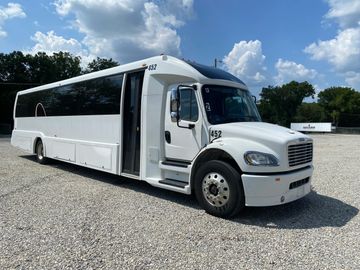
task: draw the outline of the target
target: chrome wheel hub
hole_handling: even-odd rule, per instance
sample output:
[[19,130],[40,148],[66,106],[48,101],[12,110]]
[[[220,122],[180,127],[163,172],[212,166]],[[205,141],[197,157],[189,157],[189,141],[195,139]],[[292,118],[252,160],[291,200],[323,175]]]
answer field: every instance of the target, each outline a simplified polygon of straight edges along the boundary
[[213,206],[219,207],[224,205],[228,202],[230,193],[228,184],[226,180],[221,174],[213,172],[209,173],[203,178],[202,183],[202,189],[203,195],[207,202]]

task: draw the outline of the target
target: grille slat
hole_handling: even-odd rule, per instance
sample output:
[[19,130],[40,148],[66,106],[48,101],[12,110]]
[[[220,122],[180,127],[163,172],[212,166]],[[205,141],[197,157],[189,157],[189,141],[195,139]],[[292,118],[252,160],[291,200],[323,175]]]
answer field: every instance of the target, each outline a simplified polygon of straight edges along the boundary
[[303,144],[289,145],[288,148],[288,159],[289,165],[290,167],[295,166],[311,162],[313,157],[313,144],[311,143],[301,143]]
[[310,160],[313,158],[311,157],[306,157],[304,158],[300,158],[295,160],[291,160],[290,163],[295,163],[300,162],[304,160]]
[[293,153],[289,153],[289,157],[291,157],[296,156],[294,157],[301,155],[305,155],[309,154],[309,149],[308,151]]
[[293,145],[291,145],[290,144],[289,149],[295,149],[308,148],[312,148],[312,145],[301,145],[297,146]]
[[289,149],[290,152],[295,153],[307,151],[312,149],[312,147],[307,147],[305,148],[306,147],[299,149]]
[[311,162],[312,158],[313,157],[307,157],[303,158],[296,159],[292,160],[289,160],[289,164],[295,164],[297,163],[301,164],[304,162],[302,161],[310,160]]
[[312,154],[310,153],[300,156],[296,156],[295,158],[292,158],[292,162],[293,161],[309,158],[312,158]]

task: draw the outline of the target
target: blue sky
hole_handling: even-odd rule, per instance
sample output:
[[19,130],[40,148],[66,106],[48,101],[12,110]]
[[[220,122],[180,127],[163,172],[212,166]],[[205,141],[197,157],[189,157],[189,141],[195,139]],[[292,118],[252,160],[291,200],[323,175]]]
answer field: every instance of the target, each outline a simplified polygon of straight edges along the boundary
[[110,57],[122,63],[163,53],[185,58],[212,66],[215,58],[223,60],[220,66],[244,80],[255,94],[263,87],[269,85],[279,85],[294,80],[311,82],[318,92],[330,86],[350,86],[360,90],[360,0],[303,0],[299,1],[279,0],[226,0],[222,1],[208,0],[82,0],[26,1],[14,0],[8,1],[0,0],[0,52],[10,52],[14,50],[20,50],[26,53],[35,53],[42,50],[50,54],[59,50],[68,51],[82,57],[84,65],[95,57]]

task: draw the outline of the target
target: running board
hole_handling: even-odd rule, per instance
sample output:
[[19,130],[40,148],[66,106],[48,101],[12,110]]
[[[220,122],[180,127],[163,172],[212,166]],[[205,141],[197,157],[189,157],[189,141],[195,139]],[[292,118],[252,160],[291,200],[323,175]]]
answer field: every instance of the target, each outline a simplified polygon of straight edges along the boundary
[[184,182],[172,179],[167,179],[163,180],[160,180],[159,183],[167,185],[181,188],[185,188],[188,184],[187,182]]
[[163,165],[170,166],[174,166],[179,167],[186,168],[191,164],[190,162],[182,161],[180,161],[166,160],[162,162]]

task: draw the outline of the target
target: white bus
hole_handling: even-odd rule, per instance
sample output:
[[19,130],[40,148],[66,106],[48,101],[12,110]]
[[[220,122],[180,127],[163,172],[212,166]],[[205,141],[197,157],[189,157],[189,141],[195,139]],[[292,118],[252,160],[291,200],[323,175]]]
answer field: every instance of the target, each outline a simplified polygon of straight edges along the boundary
[[223,217],[234,216],[246,206],[267,206],[283,204],[301,198],[310,192],[312,171],[313,143],[309,136],[278,126],[262,122],[253,99],[245,84],[241,80],[222,70],[162,55],[19,92],[14,107],[14,128],[11,140],[12,145],[35,155],[42,165],[48,159],[55,159],[147,182],[154,186],[187,194],[195,194],[200,205],[210,214]]

